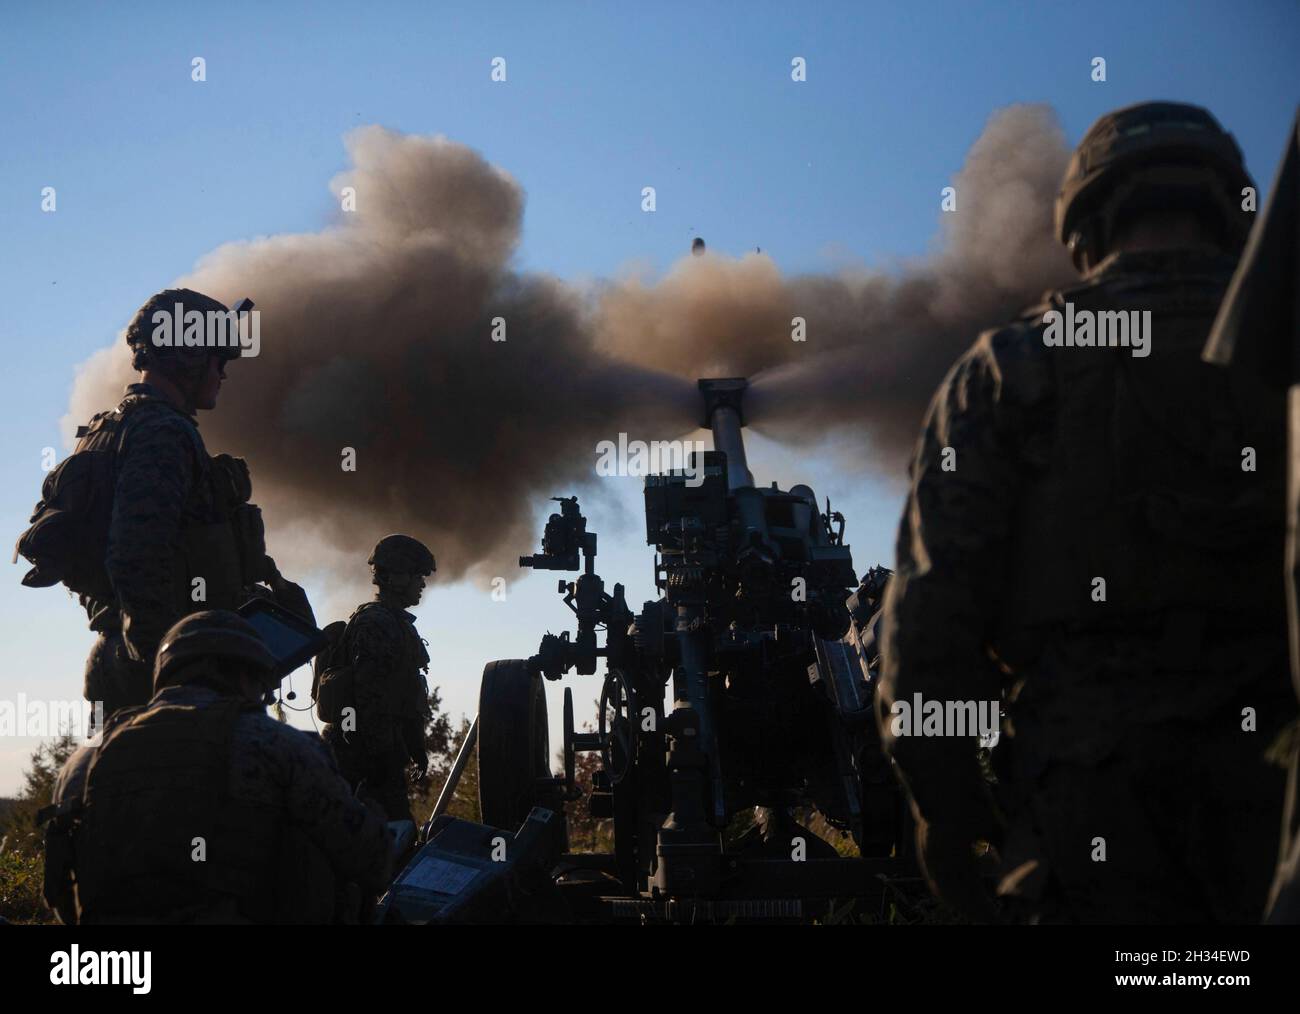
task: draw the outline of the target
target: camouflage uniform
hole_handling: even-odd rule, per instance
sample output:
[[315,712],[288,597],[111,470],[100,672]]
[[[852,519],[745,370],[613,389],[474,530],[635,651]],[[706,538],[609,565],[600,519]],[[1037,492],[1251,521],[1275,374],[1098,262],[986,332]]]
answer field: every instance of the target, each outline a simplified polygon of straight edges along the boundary
[[425,725],[428,715],[428,692],[425,674],[430,660],[411,613],[382,600],[363,604],[349,620],[341,645],[345,660],[352,667],[355,690],[355,729],[328,723],[321,734],[334,750],[345,778],[381,805],[391,820],[412,820],[406,785],[406,770],[412,762],[420,763],[425,756]]
[[[112,889],[97,901],[83,897],[83,921],[197,921],[324,922],[333,919],[336,886],[351,881],[367,891],[381,891],[389,871],[389,839],[382,821],[353,797],[324,746],[309,736],[272,719],[257,705],[241,705],[206,686],[164,687],[146,707],[126,710],[109,723],[103,746],[83,746],[60,770],[54,801],[80,799],[102,756],[107,756],[124,731],[168,712],[182,737],[199,733],[206,714],[225,712],[215,726],[232,720],[227,751],[218,753],[228,772],[224,795],[207,799],[194,770],[215,758],[194,755],[209,744],[208,737],[196,735],[188,756],[157,757],[156,785],[140,785],[139,806],[119,806],[92,829],[84,827],[75,840],[77,852],[100,852],[97,864],[111,880]],[[193,837],[205,837],[206,861],[201,865],[191,859]],[[254,890],[225,892],[217,884],[253,885]],[[147,803],[171,799],[172,805],[153,809]],[[137,779],[151,777],[136,770]]]
[[[1010,876],[1003,888],[1041,919],[1092,921],[1255,921],[1262,910],[1275,843],[1282,781],[1262,757],[1273,733],[1289,719],[1282,590],[1274,577],[1283,535],[1277,504],[1282,485],[1281,402],[1255,383],[1217,373],[1198,358],[1234,261],[1213,255],[1117,253],[1102,261],[1081,286],[1058,294],[1014,325],[986,333],[952,369],[931,404],[911,470],[911,489],[897,540],[898,565],[886,599],[882,701],[997,701],[1006,693],[1007,735],[995,751],[1010,824],[1000,832],[972,739],[884,734],[924,821],[960,829],[959,837],[999,839]],[[1150,356],[1136,359],[1128,348],[1044,347],[1042,313],[1068,301],[1077,307],[1152,310]],[[1255,448],[1258,471],[1242,471],[1244,447]],[[1243,732],[1245,707],[1254,708],[1258,732]],[[1105,838],[1107,860],[1093,862],[1094,839]],[[1105,601],[1094,601],[1096,576],[1106,579]]]
[[[252,628],[231,613],[200,612],[169,630],[158,656],[155,696],[147,706],[122,710],[109,721],[101,744],[78,749],[59,773],[55,791],[56,818],[48,834],[47,897],[66,922],[328,922],[344,914],[335,906],[344,884],[356,884],[355,899],[383,888],[390,870],[390,840],[382,821],[353,797],[323,744],[272,719],[230,681],[257,665],[270,685],[269,658]],[[211,661],[224,651],[225,667]],[[202,838],[203,861],[195,859]]]
[[[84,693],[88,700],[103,700],[105,714],[149,699],[154,652],[163,633],[182,615],[203,608],[234,608],[244,582],[232,541],[225,549],[218,540],[230,529],[220,507],[219,480],[193,418],[175,408],[146,384],[131,384],[119,409],[123,412],[106,567],[114,595],[114,601],[84,600],[92,629],[100,634],[87,662]],[[197,575],[205,578],[206,601],[195,602],[191,596],[191,579]]]
[[[227,455],[209,456],[197,428],[193,412],[216,405],[211,362],[225,363],[240,356],[238,345],[201,343],[188,345],[155,341],[160,313],[178,323],[192,315],[229,314],[221,302],[190,289],[168,289],[154,295],[139,309],[125,332],[134,368],[175,386],[171,398],[150,384],[131,384],[117,410],[99,413],[80,432],[75,455],[61,467],[89,461],[80,484],[69,479],[70,489],[51,491],[54,503],[41,502],[26,539],[43,526],[42,508],[63,508],[89,501],[78,531],[60,536],[78,543],[75,568],[51,574],[77,591],[99,637],[84,673],[87,699],[103,701],[105,713],[149,700],[152,659],[162,634],[180,617],[205,608],[233,609],[247,597],[245,589],[260,581],[272,581],[281,595],[289,590],[266,556],[260,510],[248,502],[252,489],[245,462]],[[44,586],[39,566],[23,582]],[[301,613],[306,596],[289,594]],[[197,594],[196,578],[203,578],[203,594]]]

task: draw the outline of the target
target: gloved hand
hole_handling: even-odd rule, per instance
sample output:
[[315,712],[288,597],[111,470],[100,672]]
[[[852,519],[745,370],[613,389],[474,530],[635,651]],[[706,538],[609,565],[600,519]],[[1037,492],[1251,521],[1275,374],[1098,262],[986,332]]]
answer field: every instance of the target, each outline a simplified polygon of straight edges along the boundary
[[428,758],[426,753],[412,759],[411,780],[412,784],[423,784],[427,778],[428,770]]

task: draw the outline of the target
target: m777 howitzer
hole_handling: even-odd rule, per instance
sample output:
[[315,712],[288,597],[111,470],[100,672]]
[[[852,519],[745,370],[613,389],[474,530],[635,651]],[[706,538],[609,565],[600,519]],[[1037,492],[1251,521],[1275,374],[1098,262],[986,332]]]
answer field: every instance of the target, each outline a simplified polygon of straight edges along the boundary
[[[873,714],[875,684],[873,620],[888,572],[874,568],[858,590],[841,514],[820,510],[812,488],[758,488],[749,471],[742,437],[744,379],[700,380],[704,425],[712,430],[714,449],[684,470],[646,477],[646,540],[656,551],[655,583],[662,595],[633,614],[618,583],[609,592],[595,569],[596,541],[574,498],[563,498],[546,525],[542,554],[520,558],[521,567],[582,572],[559,587],[578,624],[576,634],[546,634],[532,658],[490,662],[484,669],[478,720],[478,758],[482,827],[436,817],[426,829],[427,847],[442,864],[476,862],[465,841],[514,843],[500,828],[534,844],[529,854],[514,853],[530,874],[535,899],[538,870],[549,867],[561,908],[577,920],[800,919],[824,910],[828,898],[879,900],[882,874],[897,870],[904,808],[881,750]],[[543,679],[595,675],[604,661],[595,732],[575,730],[571,688],[564,689],[563,773],[551,774]],[[586,806],[593,817],[613,819],[613,854],[566,854],[565,806]],[[795,809],[814,809],[856,844],[860,857],[844,859],[790,816]],[[443,911],[433,894],[401,893],[404,873],[393,888],[404,918]],[[585,800],[576,778],[576,755],[597,752],[601,761]],[[731,841],[727,833],[735,816],[758,807],[761,829]],[[470,881],[446,897],[452,920],[488,880]],[[544,909],[513,916],[552,918],[557,903],[551,898]]]

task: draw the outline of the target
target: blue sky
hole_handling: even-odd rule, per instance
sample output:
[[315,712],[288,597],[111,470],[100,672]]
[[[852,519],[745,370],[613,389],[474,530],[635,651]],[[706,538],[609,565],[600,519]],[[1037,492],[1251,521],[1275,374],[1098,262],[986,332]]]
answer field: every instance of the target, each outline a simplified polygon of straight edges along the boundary
[[[255,4],[7,5],[0,45],[0,231],[7,251],[0,277],[0,343],[4,349],[0,527],[16,538],[39,491],[41,448],[62,448],[59,430],[76,364],[111,341],[141,301],[224,241],[321,228],[335,213],[327,181],[346,166],[340,137],[351,127],[373,122],[411,133],[441,133],[471,146],[514,175],[528,193],[518,267],[574,279],[612,276],[634,265],[662,272],[702,234],[713,249],[738,255],[759,245],[787,272],[829,270],[848,261],[886,267],[932,247],[939,193],[994,109],[1017,101],[1048,101],[1073,142],[1104,111],[1142,99],[1169,98],[1205,104],[1235,133],[1260,187],[1267,187],[1300,92],[1300,4],[1278,3],[839,3]],[[473,713],[483,661],[532,653],[540,633],[568,626],[549,575],[516,584],[505,604],[470,586],[437,587],[418,612],[434,658],[433,676],[455,713]],[[80,611],[57,590],[23,590],[17,566],[0,583],[0,701],[18,695],[77,698],[89,639]],[[890,560],[900,492],[894,477],[837,473],[831,462],[760,446],[751,450],[759,480],[810,481],[848,513],[857,567]],[[631,603],[650,596],[650,556],[637,535],[638,483],[628,478],[620,513],[590,518],[602,538],[601,573],[627,584]],[[0,793],[14,791],[33,740],[0,737]],[[795,55],[807,59],[807,83],[792,88],[788,70]],[[640,214],[640,189],[657,186],[658,213]],[[507,59],[507,83],[490,81],[490,60]],[[1088,76],[1094,55],[1107,59],[1105,84]],[[57,188],[57,212],[41,212],[41,190]],[[190,80],[195,56],[206,59],[207,81]],[[599,693],[590,680],[574,688],[579,703]]]

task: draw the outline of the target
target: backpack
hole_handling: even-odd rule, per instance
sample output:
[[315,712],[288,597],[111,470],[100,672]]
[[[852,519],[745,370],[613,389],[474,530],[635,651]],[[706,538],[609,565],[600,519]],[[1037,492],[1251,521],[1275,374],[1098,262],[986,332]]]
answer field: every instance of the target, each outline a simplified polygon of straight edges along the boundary
[[15,548],[14,563],[20,555],[34,565],[22,578],[22,585],[35,588],[48,587],[61,582],[73,592],[103,602],[112,600],[113,594],[105,563],[115,490],[117,460],[128,415],[145,399],[127,399],[116,409],[95,415],[87,426],[78,427],[76,450],[45,477],[40,498],[32,513],[29,527],[19,538]]
[[355,684],[351,667],[344,651],[344,634],[348,624],[344,621],[334,621],[322,629],[327,641],[315,658],[313,664],[313,681],[311,694],[319,718],[326,723],[337,724],[341,722],[343,709],[347,707],[355,707]]

